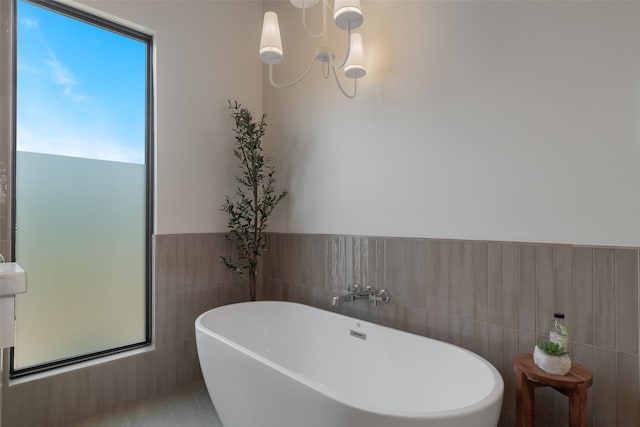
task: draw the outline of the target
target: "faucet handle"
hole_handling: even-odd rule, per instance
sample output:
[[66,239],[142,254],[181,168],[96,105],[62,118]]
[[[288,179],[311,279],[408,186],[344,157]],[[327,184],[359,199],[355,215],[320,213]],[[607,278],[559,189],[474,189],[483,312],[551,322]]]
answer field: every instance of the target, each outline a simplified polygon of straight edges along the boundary
[[355,292],[360,292],[360,288],[359,285],[356,284],[352,286],[348,285],[347,286],[347,292],[352,293],[350,292],[357,293]]
[[381,302],[388,303],[391,297],[389,291],[385,290],[387,289],[381,289],[377,294],[377,296]]

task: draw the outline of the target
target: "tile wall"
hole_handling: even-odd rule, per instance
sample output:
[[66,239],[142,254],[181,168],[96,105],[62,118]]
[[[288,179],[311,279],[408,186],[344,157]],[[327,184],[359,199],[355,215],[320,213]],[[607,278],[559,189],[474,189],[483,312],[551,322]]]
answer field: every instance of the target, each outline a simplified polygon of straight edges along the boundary
[[[359,301],[341,306],[336,310],[345,314],[460,345],[483,356],[498,368],[505,381],[505,390],[501,426],[515,426],[515,403],[511,359],[515,353],[532,351],[534,344],[545,336],[552,321],[554,310],[564,312],[571,335],[571,357],[594,371],[594,385],[589,391],[589,425],[603,427],[640,426],[638,339],[638,248],[616,248],[503,242],[364,237],[337,235],[270,234],[270,250],[264,259],[262,298],[300,302],[332,311],[331,297],[339,293],[349,284],[389,289],[393,301],[375,307],[369,302]],[[537,389],[536,394],[537,424],[541,426],[567,426],[567,398],[548,389]]]
[[155,291],[154,348],[139,354],[120,359],[115,361],[5,387],[2,396],[2,427],[63,427],[82,419],[120,409],[142,400],[171,392],[182,386],[202,378],[195,345],[194,322],[197,315],[215,306],[248,299],[248,294],[220,264],[219,257],[227,249],[223,234],[196,234],[192,235],[161,235],[155,237]]
[[[390,289],[393,302],[376,307],[363,301],[339,307],[339,312],[461,345],[484,356],[498,368],[506,382],[501,426],[514,426],[514,402],[511,357],[520,351],[531,351],[536,340],[542,338],[550,324],[553,311],[564,311],[572,336],[572,358],[593,370],[596,382],[589,393],[589,419],[592,426],[639,426],[640,420],[638,358],[638,249],[494,242],[317,235],[271,234],[270,249],[263,261],[259,298],[290,300],[332,310],[330,299],[350,283]],[[229,250],[222,234],[196,234],[188,235],[161,235],[155,237],[155,348],[144,353],[58,375],[3,388],[3,426],[20,427],[65,426],[80,419],[115,410],[145,399],[163,394],[201,378],[194,338],[193,322],[197,314],[216,306],[249,299],[246,288],[219,264],[219,256]],[[540,426],[566,426],[566,398],[541,388],[537,392],[537,413]]]

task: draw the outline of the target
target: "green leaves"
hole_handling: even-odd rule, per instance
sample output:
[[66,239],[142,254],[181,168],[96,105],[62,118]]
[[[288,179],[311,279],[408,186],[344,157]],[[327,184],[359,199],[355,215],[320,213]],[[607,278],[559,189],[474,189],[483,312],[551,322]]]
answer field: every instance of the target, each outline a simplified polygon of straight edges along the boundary
[[543,341],[538,344],[538,348],[544,352],[545,353],[551,355],[559,356],[564,355],[569,353],[562,350],[564,349],[558,344],[550,341]]
[[[288,192],[284,191],[278,193],[275,189],[275,169],[264,156],[262,142],[266,127],[265,114],[256,122],[251,112],[236,101],[229,101],[229,107],[232,111],[231,115],[235,122],[234,128],[236,145],[233,152],[235,157],[240,160],[241,175],[236,177],[238,187],[233,197],[227,196],[221,210],[226,214],[229,233],[226,237],[235,247],[236,253],[233,258],[221,256],[222,260],[226,267],[243,275],[247,274],[254,279],[258,260],[266,248],[267,241],[266,237],[267,221],[275,207]],[[255,299],[253,289],[251,299]]]

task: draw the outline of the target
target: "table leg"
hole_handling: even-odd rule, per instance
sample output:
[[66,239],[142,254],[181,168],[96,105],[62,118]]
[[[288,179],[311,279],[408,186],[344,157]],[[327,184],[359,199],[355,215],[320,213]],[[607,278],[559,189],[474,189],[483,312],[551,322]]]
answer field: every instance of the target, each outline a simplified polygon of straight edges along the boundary
[[587,388],[583,386],[577,388],[569,394],[569,427],[587,427]]
[[515,374],[516,396],[516,427],[529,427],[534,426],[534,403],[535,396],[533,384],[529,381],[524,373],[518,372],[516,370]]

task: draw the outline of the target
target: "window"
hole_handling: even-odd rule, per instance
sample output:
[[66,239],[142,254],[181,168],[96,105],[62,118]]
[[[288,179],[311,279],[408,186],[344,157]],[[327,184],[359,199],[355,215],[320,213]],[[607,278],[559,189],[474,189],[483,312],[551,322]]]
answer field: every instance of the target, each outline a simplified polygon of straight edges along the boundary
[[150,36],[61,3],[44,0],[16,1],[16,118],[14,195],[14,255],[27,272],[27,293],[16,298],[16,343],[11,352],[11,374],[13,378],[146,345],[151,337],[150,309],[153,157],[152,48]]

